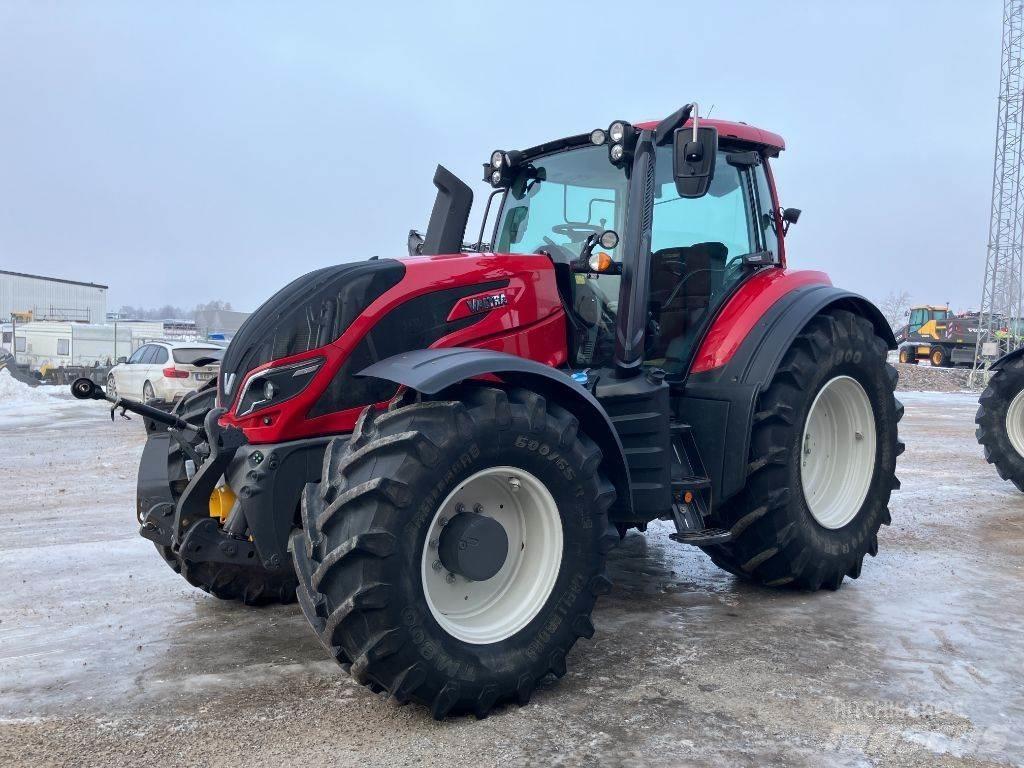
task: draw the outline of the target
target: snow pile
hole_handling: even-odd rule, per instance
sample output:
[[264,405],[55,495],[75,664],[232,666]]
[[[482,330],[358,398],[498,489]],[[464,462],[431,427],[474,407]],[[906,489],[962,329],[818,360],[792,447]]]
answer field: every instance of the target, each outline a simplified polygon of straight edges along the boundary
[[18,428],[43,426],[58,421],[66,424],[70,421],[91,420],[106,414],[102,403],[97,401],[81,401],[70,399],[69,387],[61,386],[32,387],[14,378],[7,369],[0,370],[0,432]]
[[41,403],[46,403],[50,401],[52,396],[40,388],[32,387],[14,378],[6,368],[1,368],[0,373],[0,407],[16,406],[20,404]]

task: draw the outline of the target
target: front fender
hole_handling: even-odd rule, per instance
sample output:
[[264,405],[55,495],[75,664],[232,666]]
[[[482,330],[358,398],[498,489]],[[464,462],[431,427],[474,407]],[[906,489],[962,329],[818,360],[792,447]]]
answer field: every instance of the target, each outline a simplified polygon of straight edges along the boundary
[[451,386],[479,376],[492,375],[511,385],[525,388],[538,393],[564,407],[579,420],[582,430],[599,446],[603,455],[602,466],[617,492],[616,513],[628,519],[633,514],[629,476],[623,446],[605,410],[591,393],[560,370],[528,359],[492,350],[470,348],[450,347],[412,351],[390,357],[366,368],[355,375],[374,377],[400,384],[427,395],[434,395]]

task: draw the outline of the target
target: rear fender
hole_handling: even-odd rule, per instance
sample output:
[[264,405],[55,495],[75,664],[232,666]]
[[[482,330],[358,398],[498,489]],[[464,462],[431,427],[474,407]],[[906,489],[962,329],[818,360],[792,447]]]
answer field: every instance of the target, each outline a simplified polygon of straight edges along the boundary
[[881,312],[870,302],[857,294],[837,288],[827,283],[812,283],[799,286],[784,294],[751,324],[748,332],[723,365],[692,373],[686,381],[683,396],[676,400],[676,415],[690,425],[713,483],[714,498],[718,503],[736,494],[745,485],[753,419],[759,393],[769,385],[792,342],[814,316],[829,309],[842,308],[868,319],[890,350],[897,345],[892,331]]
[[632,517],[632,509],[629,476],[622,444],[607,414],[595,397],[586,389],[559,370],[526,358],[486,349],[451,347],[411,351],[388,358],[365,368],[357,374],[391,381],[427,395],[434,395],[465,380],[488,375],[494,376],[511,385],[531,390],[561,405],[578,419],[584,432],[599,446],[603,455],[602,466],[617,492],[614,516]]

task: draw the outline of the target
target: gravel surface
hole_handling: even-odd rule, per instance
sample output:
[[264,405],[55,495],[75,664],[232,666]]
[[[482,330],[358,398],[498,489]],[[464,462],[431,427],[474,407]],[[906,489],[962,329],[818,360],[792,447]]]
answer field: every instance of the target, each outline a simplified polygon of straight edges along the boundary
[[880,533],[880,554],[836,594],[770,590],[747,585],[716,569],[701,552],[669,541],[667,526],[656,524],[645,536],[632,532],[611,556],[612,595],[599,602],[594,618],[598,635],[575,646],[566,678],[541,688],[526,707],[508,706],[479,722],[469,716],[436,723],[422,707],[396,705],[359,687],[328,660],[295,606],[246,610],[189,588],[134,531],[134,470],[144,440],[140,421],[111,423],[103,405],[28,427],[0,426],[0,766],[217,765],[387,766],[652,765],[928,766],[1024,764],[1024,569],[1024,497],[986,465],[973,438],[974,395],[907,393],[902,433],[908,447],[898,466],[904,489],[893,496],[893,525]]
[[[894,363],[899,375],[898,390],[903,391],[962,392],[972,390],[968,380],[972,371],[968,368],[945,368],[935,367],[925,364],[912,364]],[[980,391],[981,387],[980,383],[974,389]]]

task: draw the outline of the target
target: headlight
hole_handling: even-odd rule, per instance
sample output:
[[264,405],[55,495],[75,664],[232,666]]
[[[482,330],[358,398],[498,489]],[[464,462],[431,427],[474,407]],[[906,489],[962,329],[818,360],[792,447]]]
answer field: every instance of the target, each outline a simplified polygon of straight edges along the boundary
[[497,186],[501,184],[502,178],[502,173],[498,170],[494,170],[491,175],[491,181],[492,185]]
[[610,157],[613,162],[619,161],[623,156],[624,150],[622,144],[614,144],[610,150]]
[[324,363],[324,358],[320,357],[287,365],[269,368],[254,374],[247,380],[240,396],[236,417],[242,417],[280,403],[297,395],[308,385]]
[[504,153],[499,150],[495,150],[491,156],[490,162],[491,166],[495,169],[500,169],[504,162]]
[[620,121],[617,121],[612,123],[609,129],[609,135],[613,143],[618,143],[623,140],[625,133],[625,127],[624,123]]
[[596,145],[600,145],[604,144],[607,138],[606,133],[603,129],[596,129],[590,133],[590,140],[592,144]]

